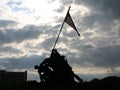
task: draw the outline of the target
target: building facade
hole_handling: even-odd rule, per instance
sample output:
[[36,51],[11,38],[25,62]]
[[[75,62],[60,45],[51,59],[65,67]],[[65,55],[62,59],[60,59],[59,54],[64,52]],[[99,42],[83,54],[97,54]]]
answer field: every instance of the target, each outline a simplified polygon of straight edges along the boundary
[[27,81],[27,71],[23,72],[8,72],[4,70],[0,70],[0,81],[11,81],[9,82],[13,81],[16,82],[14,81],[22,82]]

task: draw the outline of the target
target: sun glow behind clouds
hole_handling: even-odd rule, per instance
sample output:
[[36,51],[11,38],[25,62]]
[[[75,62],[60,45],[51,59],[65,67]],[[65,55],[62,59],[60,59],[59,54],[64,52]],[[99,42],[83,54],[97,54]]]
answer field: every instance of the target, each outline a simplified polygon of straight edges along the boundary
[[12,8],[13,12],[18,13],[18,12],[25,16],[30,17],[29,20],[31,17],[31,22],[34,21],[32,22],[38,21],[42,21],[42,23],[47,23],[51,21],[52,21],[52,17],[54,17],[58,14],[54,11],[58,8],[59,8],[60,4],[61,3],[57,0],[53,1],[49,0],[21,0],[23,1],[19,0],[9,0],[9,2],[7,4]]

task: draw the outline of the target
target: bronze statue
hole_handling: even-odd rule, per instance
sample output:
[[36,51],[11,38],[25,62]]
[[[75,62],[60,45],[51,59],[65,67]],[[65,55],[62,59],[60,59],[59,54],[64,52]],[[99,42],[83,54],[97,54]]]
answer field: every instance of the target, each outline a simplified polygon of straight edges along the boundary
[[76,78],[78,82],[82,82],[82,79],[77,76],[72,70],[72,69],[68,63],[66,58],[65,57],[65,56],[59,54],[57,50],[58,49],[53,49],[51,54],[50,57],[45,59],[39,66],[35,65],[35,67],[33,68],[38,69],[38,74],[39,72],[41,82],[50,82],[50,81],[62,83],[71,83],[76,81],[74,79]]

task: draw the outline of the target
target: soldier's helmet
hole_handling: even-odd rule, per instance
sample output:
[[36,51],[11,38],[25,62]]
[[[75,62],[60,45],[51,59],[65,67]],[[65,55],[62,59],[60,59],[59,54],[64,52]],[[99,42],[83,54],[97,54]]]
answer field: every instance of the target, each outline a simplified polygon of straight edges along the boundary
[[39,67],[40,66],[36,65],[35,64],[34,69],[39,69]]

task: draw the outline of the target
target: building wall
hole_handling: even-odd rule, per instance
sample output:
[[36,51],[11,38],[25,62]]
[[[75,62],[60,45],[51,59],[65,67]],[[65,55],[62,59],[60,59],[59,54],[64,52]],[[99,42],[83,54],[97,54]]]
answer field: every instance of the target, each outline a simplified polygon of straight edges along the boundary
[[0,80],[11,81],[17,81],[22,82],[23,81],[27,81],[27,71],[23,72],[8,72],[4,70],[0,70]]
[[1,81],[6,79],[5,74],[6,76],[6,71],[4,70],[0,70],[0,81]]

